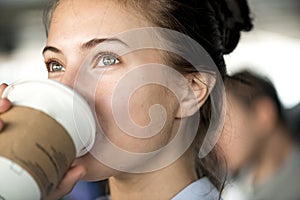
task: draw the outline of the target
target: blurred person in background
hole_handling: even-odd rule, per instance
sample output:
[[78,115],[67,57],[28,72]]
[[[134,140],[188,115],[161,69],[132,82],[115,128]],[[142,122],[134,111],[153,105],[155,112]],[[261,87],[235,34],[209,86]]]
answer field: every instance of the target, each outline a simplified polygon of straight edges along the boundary
[[295,136],[298,140],[299,142],[300,138],[300,103],[299,103],[293,107],[286,110],[286,114],[288,121],[287,121],[291,131]]
[[233,185],[229,184],[224,194],[224,200],[244,199],[251,200],[295,200],[300,198],[300,175],[299,171],[300,167],[300,149],[289,130],[280,100],[272,83],[267,79],[249,71],[241,71],[231,76],[225,81],[226,93],[228,102],[226,120],[222,136],[218,142],[221,148],[221,153],[226,159],[226,165],[232,177]]

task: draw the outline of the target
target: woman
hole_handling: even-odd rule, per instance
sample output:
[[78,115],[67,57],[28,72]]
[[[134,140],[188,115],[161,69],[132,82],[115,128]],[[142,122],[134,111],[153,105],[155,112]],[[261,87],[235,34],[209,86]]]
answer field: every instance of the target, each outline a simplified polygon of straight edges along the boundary
[[[76,160],[58,187],[49,195],[49,199],[56,199],[68,193],[79,179],[98,180],[109,178],[110,195],[111,199],[218,199],[219,195],[215,187],[220,188],[221,184],[214,171],[217,165],[213,150],[206,158],[200,159],[198,155],[202,143],[209,128],[211,110],[209,98],[214,84],[220,84],[219,77],[224,77],[226,71],[223,55],[232,51],[238,43],[240,30],[250,30],[251,26],[247,4],[241,1],[227,5],[225,1],[207,0],[203,1],[193,0],[186,1],[154,0],[138,1],[112,0],[61,0],[54,2],[46,16],[47,44],[43,51],[45,62],[49,73],[49,77],[74,88],[81,93],[93,107],[99,123],[98,130],[98,140],[93,151],[87,155]],[[209,54],[219,70],[212,70],[212,66],[204,67],[207,63],[214,65],[205,53],[198,56],[209,61],[202,63],[202,60],[195,62],[187,54],[199,49],[193,42],[199,43]],[[180,129],[187,138],[193,139],[188,147],[180,143],[166,151],[157,151],[172,143]],[[8,100],[1,100],[1,113],[10,107]],[[200,124],[190,124],[195,118],[200,108]],[[175,30],[186,34],[190,39],[168,30]],[[116,145],[120,153],[126,155],[126,159],[118,153],[113,154]],[[194,139],[193,130],[192,126],[198,129]],[[132,90],[131,85],[138,85],[133,92],[126,90]],[[130,126],[125,128],[124,121],[129,121]],[[146,27],[158,27],[166,29],[155,29]],[[198,69],[195,65],[204,66]],[[110,142],[102,142],[107,138]],[[186,141],[184,136],[180,141]],[[115,146],[109,146],[111,141]],[[142,157],[136,158],[136,153]],[[152,105],[162,105],[158,107]]]
[[222,154],[226,159],[229,171],[232,176],[233,185],[238,186],[232,188],[228,187],[227,196],[223,199],[247,199],[251,200],[262,199],[266,200],[283,199],[298,199],[300,192],[300,188],[298,183],[299,177],[298,173],[300,164],[299,147],[293,135],[289,130],[286,117],[275,87],[271,81],[264,77],[250,71],[244,70],[231,75],[225,82],[227,93],[227,120],[224,126],[224,132],[218,142],[219,146],[222,150]]

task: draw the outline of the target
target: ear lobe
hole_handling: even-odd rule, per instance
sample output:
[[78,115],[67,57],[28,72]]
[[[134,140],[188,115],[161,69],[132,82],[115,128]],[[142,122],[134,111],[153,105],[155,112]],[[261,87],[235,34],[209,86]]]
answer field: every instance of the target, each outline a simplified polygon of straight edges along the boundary
[[265,133],[266,134],[270,133],[277,122],[278,116],[276,112],[276,107],[274,103],[270,99],[262,97],[261,99],[257,100],[256,104],[255,105],[255,111],[256,115],[257,123],[261,131],[261,133]]
[[201,107],[204,104],[208,97],[215,84],[216,80],[215,76],[213,74],[209,73],[203,73],[197,72],[199,73],[192,73],[186,76],[186,78],[188,82],[189,89],[188,90],[184,95],[181,100],[179,109],[176,116],[178,118],[182,118],[191,116],[195,114]]

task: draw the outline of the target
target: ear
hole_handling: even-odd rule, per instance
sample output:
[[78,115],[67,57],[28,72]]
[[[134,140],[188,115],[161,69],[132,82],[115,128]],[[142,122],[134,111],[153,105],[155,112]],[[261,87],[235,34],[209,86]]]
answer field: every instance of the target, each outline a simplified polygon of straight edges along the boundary
[[263,97],[255,101],[254,107],[255,106],[254,108],[256,119],[257,124],[260,131],[259,132],[264,134],[268,134],[272,132],[277,123],[278,115],[276,109],[276,107],[272,100],[266,97]]
[[204,104],[208,97],[215,84],[216,80],[214,74],[210,73],[206,73],[194,72],[196,73],[191,73],[186,76],[187,81],[188,85],[188,91],[186,91],[181,99],[179,109],[176,115],[177,118],[182,118],[191,116],[195,114],[201,107]]

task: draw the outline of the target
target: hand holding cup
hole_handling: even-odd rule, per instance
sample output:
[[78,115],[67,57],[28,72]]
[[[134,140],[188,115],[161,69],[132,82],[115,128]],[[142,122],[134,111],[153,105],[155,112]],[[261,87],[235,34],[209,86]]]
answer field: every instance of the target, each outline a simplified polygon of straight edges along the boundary
[[[59,83],[49,80],[42,81],[28,81],[18,82],[9,86],[1,85],[0,114],[1,121],[0,148],[0,175],[3,179],[0,180],[0,197],[7,199],[17,199],[21,197],[27,199],[57,199],[68,193],[79,179],[83,177],[86,171],[84,167],[80,166],[71,166],[74,159],[87,153],[91,148],[94,142],[95,136],[95,123],[93,115],[88,105],[82,97],[74,91],[67,87]],[[14,191],[21,191],[17,193]]]

